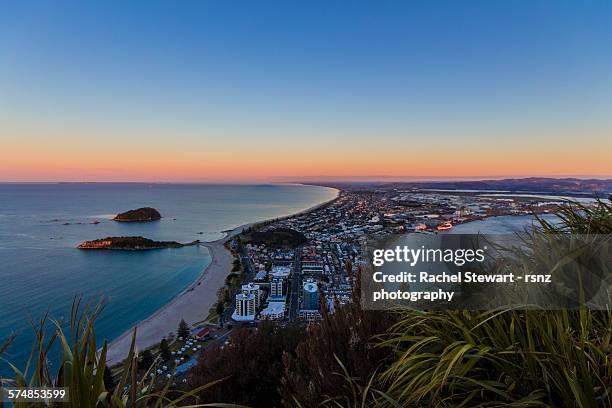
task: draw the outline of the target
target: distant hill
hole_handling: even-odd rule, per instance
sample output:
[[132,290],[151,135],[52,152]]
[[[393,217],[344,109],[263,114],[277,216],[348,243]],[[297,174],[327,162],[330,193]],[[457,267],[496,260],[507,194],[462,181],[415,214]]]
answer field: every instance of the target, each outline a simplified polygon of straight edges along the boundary
[[496,190],[513,192],[576,195],[590,195],[594,193],[606,197],[612,193],[612,179],[595,179],[561,178],[531,177],[529,178],[514,178],[494,180],[454,181],[433,181],[413,182],[409,181],[403,182],[398,181],[388,182],[381,181],[377,182],[340,182],[334,183],[330,182],[316,183],[312,184],[351,189],[370,188],[378,186],[404,188],[438,189],[459,190]]
[[519,192],[574,193],[608,193],[612,192],[612,179],[589,179],[567,178],[560,179],[552,178],[531,177],[531,178],[492,180],[470,181],[443,182],[414,183],[419,187],[424,188],[457,189],[498,190],[505,190]]

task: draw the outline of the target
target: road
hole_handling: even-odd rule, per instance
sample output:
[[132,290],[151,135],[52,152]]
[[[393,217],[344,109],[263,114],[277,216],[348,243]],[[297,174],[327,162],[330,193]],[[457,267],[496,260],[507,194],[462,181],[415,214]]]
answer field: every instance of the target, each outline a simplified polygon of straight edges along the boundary
[[289,301],[289,320],[294,320],[298,318],[299,310],[299,301],[300,289],[302,280],[301,271],[301,259],[302,247],[300,246],[295,249],[294,266],[291,277],[291,282],[290,293],[288,293]]
[[[301,259],[302,247],[300,246],[295,248],[294,263],[292,270],[290,282],[292,283],[288,289],[287,296],[289,300],[289,311],[288,316],[289,320],[296,320],[299,316],[299,302],[301,290],[302,275],[301,274]],[[240,253],[240,258],[245,271],[243,280],[243,284],[254,281],[256,272],[248,255],[244,247]],[[225,324],[231,324],[235,323],[231,318],[232,315],[235,309],[235,303],[230,301],[230,306],[226,307],[220,319],[221,327]]]

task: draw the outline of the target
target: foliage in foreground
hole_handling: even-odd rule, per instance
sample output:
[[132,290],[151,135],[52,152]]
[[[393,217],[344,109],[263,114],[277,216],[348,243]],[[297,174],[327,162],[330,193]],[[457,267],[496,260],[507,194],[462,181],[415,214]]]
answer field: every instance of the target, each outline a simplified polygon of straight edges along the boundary
[[243,327],[234,330],[229,343],[225,345],[219,344],[203,353],[197,366],[190,371],[188,382],[188,388],[194,388],[200,385],[217,381],[223,378],[225,379],[213,387],[200,391],[198,395],[202,401],[223,401],[247,405],[251,407],[271,407],[280,406],[281,402],[278,388],[283,372],[282,354],[293,354],[296,346],[303,338],[305,333],[303,325],[290,324],[285,327],[271,322],[263,322],[256,328]]
[[610,313],[586,310],[576,311],[527,311],[510,310],[498,312],[493,311],[483,312],[455,311],[422,313],[406,311],[383,344],[398,356],[382,377],[388,387],[386,391],[405,406],[517,406],[596,407],[612,406],[612,396],[610,392],[612,386],[611,337],[612,318]]
[[[612,407],[612,311],[591,310],[581,307],[575,310],[542,311],[517,309],[485,312],[461,311],[422,312],[406,311],[399,312],[399,322],[394,325],[381,345],[396,355],[394,361],[382,374],[377,385],[383,388],[402,406],[470,407],[477,406],[503,406]],[[540,220],[540,228],[533,229],[526,250],[532,254],[521,258],[517,268],[527,268],[538,262],[545,265],[552,255],[541,250],[542,237],[558,233],[612,234],[611,206],[600,200],[593,209],[576,203],[568,203],[559,213],[559,225]],[[374,403],[384,406],[389,404],[379,398]],[[554,254],[560,260],[565,254]]]
[[[101,303],[92,310],[86,307],[82,313],[79,312],[80,300],[73,302],[69,325],[70,329],[69,338],[65,335],[61,324],[45,315],[33,327],[35,331],[35,338],[30,356],[23,371],[7,361],[14,373],[17,387],[68,387],[70,401],[60,405],[67,408],[106,407],[120,408],[127,407],[173,407],[183,405],[188,398],[215,384],[206,384],[187,392],[179,392],[171,389],[172,379],[168,380],[157,378],[152,366],[140,380],[137,375],[139,358],[135,345],[135,331],[129,353],[118,374],[119,379],[114,387],[109,386],[109,372],[106,363],[107,341],[98,351],[94,329],[94,323],[102,308]],[[56,343],[61,349],[61,359],[56,374],[50,367],[49,354]],[[41,403],[16,403],[14,408],[29,407],[43,407],[48,405]],[[49,320],[53,327],[52,334],[47,338],[46,324]],[[227,404],[207,404],[198,406],[231,407]]]
[[[315,407],[321,404],[332,406],[363,406],[372,395],[382,395],[382,393],[373,389],[372,385],[377,371],[389,364],[391,356],[387,350],[375,347],[373,336],[384,332],[393,324],[395,316],[382,311],[363,310],[360,303],[361,289],[358,278],[353,291],[353,301],[343,306],[336,305],[335,313],[329,313],[325,303],[321,301],[322,322],[317,325],[313,325],[308,328],[307,335],[297,347],[295,354],[285,354],[283,358],[285,370],[281,390],[285,407]],[[347,264],[347,271],[352,279],[351,266]]]

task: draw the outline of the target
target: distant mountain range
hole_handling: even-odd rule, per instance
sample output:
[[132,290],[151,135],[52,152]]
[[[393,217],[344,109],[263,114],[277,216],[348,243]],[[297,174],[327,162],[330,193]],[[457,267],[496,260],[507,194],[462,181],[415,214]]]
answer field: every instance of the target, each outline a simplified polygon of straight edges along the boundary
[[528,178],[514,178],[494,180],[458,181],[387,182],[383,181],[331,182],[331,181],[307,183],[335,187],[350,186],[354,188],[359,186],[368,187],[379,186],[403,188],[437,189],[452,190],[490,190],[527,193],[536,193],[580,195],[590,195],[594,193],[601,196],[606,196],[612,193],[612,179],[595,179],[561,178],[532,177]]

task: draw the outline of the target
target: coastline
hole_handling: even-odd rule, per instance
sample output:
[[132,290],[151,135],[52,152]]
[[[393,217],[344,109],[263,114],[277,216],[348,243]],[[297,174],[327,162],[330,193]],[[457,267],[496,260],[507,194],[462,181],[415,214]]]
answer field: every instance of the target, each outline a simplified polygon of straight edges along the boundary
[[127,356],[130,347],[134,329],[136,328],[136,346],[138,350],[143,350],[158,343],[170,333],[174,333],[181,319],[191,324],[205,319],[217,301],[217,292],[225,283],[225,279],[230,272],[233,260],[233,255],[223,244],[246,228],[255,225],[289,218],[314,211],[335,201],[340,195],[340,190],[335,189],[335,196],[327,201],[289,215],[241,225],[225,232],[225,236],[214,241],[199,243],[207,248],[211,257],[210,264],[205,268],[195,281],[166,304],[145,319],[136,323],[129,329],[108,343],[107,356],[107,364],[112,365],[119,363]]

